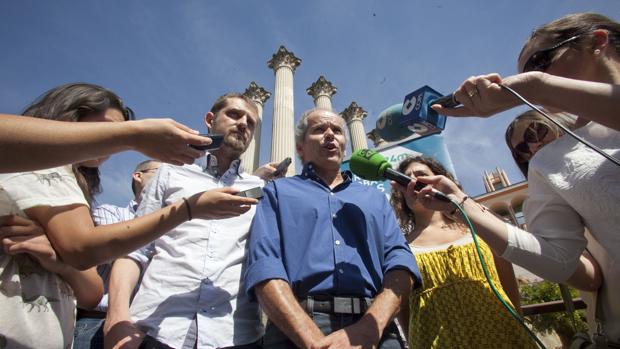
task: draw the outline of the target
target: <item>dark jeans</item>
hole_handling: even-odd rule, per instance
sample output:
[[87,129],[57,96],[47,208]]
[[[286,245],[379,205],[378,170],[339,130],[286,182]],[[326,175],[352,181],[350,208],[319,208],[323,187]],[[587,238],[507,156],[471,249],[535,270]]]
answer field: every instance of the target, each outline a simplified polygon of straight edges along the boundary
[[103,349],[103,326],[105,319],[97,318],[89,318],[85,317],[77,320],[74,333],[74,338],[73,349]]
[[[318,327],[326,335],[353,324],[360,320],[362,315],[336,314],[327,314],[314,312],[311,316]],[[298,347],[294,343],[289,340],[287,336],[278,329],[272,322],[268,322],[263,340],[263,349],[293,349]],[[402,349],[407,348],[406,341],[393,321],[385,330],[378,346],[378,349]]]

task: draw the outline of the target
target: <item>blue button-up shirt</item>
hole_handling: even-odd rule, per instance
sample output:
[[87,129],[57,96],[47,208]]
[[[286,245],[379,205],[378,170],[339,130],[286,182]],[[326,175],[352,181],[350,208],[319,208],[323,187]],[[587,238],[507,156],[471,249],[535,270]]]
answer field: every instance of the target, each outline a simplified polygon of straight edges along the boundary
[[409,271],[414,278],[416,288],[422,284],[417,265],[400,229],[392,209],[384,195],[377,190],[352,181],[350,172],[343,172],[344,182],[332,189],[316,174],[311,165],[305,165],[302,175],[275,180],[264,187],[264,196],[259,204],[251,226],[245,283],[247,293],[254,299],[253,289],[258,283],[271,279],[283,279],[291,285],[294,294],[298,296],[317,295],[375,297],[382,288],[384,275],[390,270],[401,269]]

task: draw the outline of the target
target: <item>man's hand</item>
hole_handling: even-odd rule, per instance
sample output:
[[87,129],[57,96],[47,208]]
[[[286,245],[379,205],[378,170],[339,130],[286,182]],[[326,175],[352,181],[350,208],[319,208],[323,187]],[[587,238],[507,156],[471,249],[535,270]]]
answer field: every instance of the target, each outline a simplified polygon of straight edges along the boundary
[[235,195],[240,191],[229,187],[225,187],[206,191],[192,196],[188,200],[191,206],[191,211],[194,218],[213,219],[223,219],[238,216],[250,210],[251,206],[257,204],[259,200],[252,198],[247,198]]
[[315,344],[311,349],[336,349],[345,348],[368,349],[373,349],[377,348],[381,335],[375,325],[374,329],[371,322],[366,316],[359,321],[359,322],[332,333]]
[[[269,181],[274,179],[273,173],[274,174],[275,173],[278,162],[270,162],[256,169],[252,174],[266,181]],[[282,176],[286,173],[284,173],[280,176]]]
[[28,254],[39,262],[43,268],[51,272],[61,274],[69,267],[61,261],[53,248],[42,227],[36,222],[32,220],[18,216],[12,215],[0,217],[0,242],[5,253],[12,255],[24,253]]
[[130,121],[131,125],[136,127],[136,135],[131,145],[134,150],[138,151],[151,158],[159,160],[176,165],[191,164],[197,158],[203,155],[203,151],[197,150],[187,145],[207,145],[211,143],[210,138],[201,136],[194,130],[171,119],[144,119],[136,121]]
[[139,347],[146,335],[138,329],[129,319],[115,319],[109,316],[108,316],[104,324],[104,348],[109,349],[135,349]]

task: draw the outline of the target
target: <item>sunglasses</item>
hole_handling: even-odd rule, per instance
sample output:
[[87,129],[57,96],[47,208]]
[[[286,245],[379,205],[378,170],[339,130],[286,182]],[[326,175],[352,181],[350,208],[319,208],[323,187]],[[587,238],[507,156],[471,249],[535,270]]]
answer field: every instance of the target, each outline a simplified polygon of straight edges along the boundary
[[529,146],[530,143],[540,143],[544,140],[547,135],[549,131],[549,127],[547,125],[537,122],[532,122],[525,130],[523,136],[523,141],[514,146],[514,149],[521,153],[531,155],[531,152]]
[[531,55],[524,65],[523,72],[535,71],[539,71],[544,72],[548,69],[551,64],[553,60],[553,52],[559,48],[576,40],[580,37],[580,35],[576,35],[560,42],[552,47],[546,49],[540,50]]

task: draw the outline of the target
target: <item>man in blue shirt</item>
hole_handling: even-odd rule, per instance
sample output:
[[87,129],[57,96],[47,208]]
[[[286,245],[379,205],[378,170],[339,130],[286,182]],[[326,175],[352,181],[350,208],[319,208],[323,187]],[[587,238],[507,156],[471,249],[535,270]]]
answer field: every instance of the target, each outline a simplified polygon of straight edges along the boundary
[[378,348],[404,348],[405,341],[399,328],[393,320],[412,288],[421,286],[419,271],[386,197],[378,191],[352,181],[351,172],[339,172],[345,152],[344,120],[332,111],[324,109],[313,109],[303,114],[296,128],[296,149],[304,165],[302,175],[276,180],[266,186],[251,227],[247,267],[245,276],[246,289],[250,297],[256,297],[270,320],[263,341],[264,348],[342,348],[354,346]]

